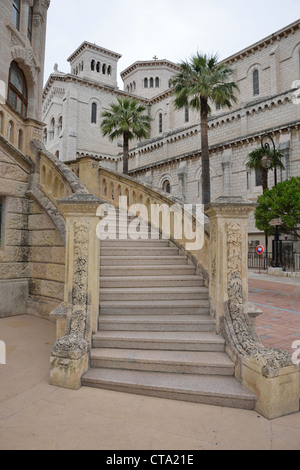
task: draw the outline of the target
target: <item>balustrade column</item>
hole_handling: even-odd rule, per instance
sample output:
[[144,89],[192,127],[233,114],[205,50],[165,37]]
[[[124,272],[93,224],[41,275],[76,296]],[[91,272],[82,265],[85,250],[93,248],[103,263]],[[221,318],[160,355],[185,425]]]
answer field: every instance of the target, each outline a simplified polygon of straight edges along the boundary
[[299,411],[299,377],[298,368],[292,363],[291,354],[277,349],[265,348],[256,333],[254,323],[251,318],[259,313],[248,301],[248,270],[247,265],[248,243],[248,218],[254,208],[255,204],[237,197],[227,197],[223,196],[207,206],[207,211],[210,221],[210,293],[211,312],[216,318],[217,329],[226,340],[226,350],[235,364],[235,374],[237,378],[257,395],[256,410],[269,419],[273,419],[283,415]]
[[82,194],[76,194],[58,201],[59,207],[66,220],[66,264],[65,281],[64,304],[60,307],[65,317],[65,334],[56,341],[51,353],[50,384],[75,389],[80,387],[82,375],[89,369],[89,355],[91,347],[92,335],[97,329],[99,306],[100,251],[100,242],[96,234],[96,229],[99,219],[96,215],[97,208],[104,201],[92,195]]

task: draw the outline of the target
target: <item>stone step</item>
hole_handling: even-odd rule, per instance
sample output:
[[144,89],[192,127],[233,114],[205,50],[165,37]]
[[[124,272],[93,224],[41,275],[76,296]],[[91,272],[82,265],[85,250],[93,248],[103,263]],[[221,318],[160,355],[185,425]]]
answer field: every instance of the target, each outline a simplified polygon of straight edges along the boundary
[[101,266],[135,266],[139,265],[140,266],[155,265],[159,266],[187,264],[187,259],[183,256],[130,256],[121,256],[117,257],[113,256],[102,256],[100,262]]
[[84,376],[81,383],[86,386],[129,393],[192,402],[218,406],[222,406],[250,410],[255,408],[256,400],[256,396],[240,384],[234,377],[225,376],[219,376],[191,375],[176,373],[171,374],[167,373],[133,371],[110,369],[99,369],[95,368],[88,371]]
[[123,256],[133,257],[140,256],[174,256],[178,255],[178,249],[175,247],[146,247],[142,246],[128,247],[120,247],[116,246],[114,247],[109,247],[101,248],[100,255],[101,257],[106,256],[112,256],[116,257]]
[[108,348],[131,349],[143,349],[192,351],[207,351],[224,352],[225,341],[222,337],[210,332],[172,332],[130,331],[126,332],[112,331],[102,331],[93,335],[93,348]]
[[146,276],[169,275],[174,275],[181,276],[195,274],[195,267],[191,265],[185,264],[169,265],[165,266],[161,265],[158,268],[156,265],[152,266],[150,265],[146,266],[136,266],[132,267],[129,263],[129,265],[117,266],[108,266],[110,265],[101,266],[100,271],[101,280],[103,276],[104,277],[109,277],[120,276],[124,277],[131,276]]
[[182,300],[159,300],[118,300],[120,301],[112,300],[100,300],[100,314],[103,315],[110,314],[108,315],[117,314],[140,315],[180,315],[184,317],[187,315],[205,315],[209,313],[209,299],[200,299],[192,300],[188,299]]
[[91,352],[91,367],[104,368],[110,368],[130,370],[140,370],[154,372],[213,375],[234,375],[234,364],[225,353],[220,352],[176,351],[152,350],[120,349],[93,348]]
[[161,240],[163,239],[154,240],[148,239],[150,240],[133,240],[130,239],[126,240],[103,240],[101,244],[101,248],[123,247],[136,247],[134,246],[143,247],[169,247],[170,245],[170,241],[168,240]]
[[127,315],[123,314],[105,315],[101,315],[99,319],[99,331],[160,331],[167,332],[180,331],[184,332],[188,331],[201,332],[210,332],[215,331],[215,321],[208,315],[166,315],[145,315],[143,311],[143,315]]
[[175,300],[208,300],[208,289],[204,287],[137,287],[132,288],[100,288],[100,302],[110,300],[115,302],[121,300],[129,301],[134,300],[140,301],[145,300],[168,300],[166,299]]
[[194,275],[160,276],[130,276],[101,277],[101,288],[116,288],[120,287],[124,288],[137,287],[199,287],[203,286],[203,280],[200,276]]

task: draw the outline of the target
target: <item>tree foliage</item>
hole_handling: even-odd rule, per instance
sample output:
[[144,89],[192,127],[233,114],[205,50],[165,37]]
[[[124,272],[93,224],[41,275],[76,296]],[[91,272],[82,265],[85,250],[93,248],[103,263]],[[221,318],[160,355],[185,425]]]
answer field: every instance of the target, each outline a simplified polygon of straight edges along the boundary
[[300,177],[294,177],[290,179],[278,184],[270,190],[267,189],[263,195],[258,198],[258,206],[255,211],[255,219],[257,228],[266,232],[269,236],[274,235],[275,231],[275,227],[271,227],[270,222],[274,219],[281,219],[282,223],[279,228],[280,233],[285,234],[291,234],[300,239]]
[[196,53],[198,55],[192,57],[189,61],[182,62],[180,66],[180,72],[171,79],[171,84],[175,98],[175,106],[178,110],[184,107],[190,107],[195,109],[200,113],[201,119],[201,141],[202,163],[202,201],[204,205],[210,202],[210,177],[209,158],[207,118],[211,111],[210,103],[218,104],[221,108],[225,107],[229,108],[232,106],[232,102],[236,102],[235,92],[238,88],[235,82],[231,80],[234,71],[225,63],[218,63],[218,55],[214,54],[210,55]]
[[[260,170],[262,173],[262,181],[263,193],[268,189],[268,170],[272,170],[274,167],[274,158],[270,154],[271,161],[270,168],[266,170],[262,164],[262,158],[266,155],[266,151],[261,147],[254,150],[248,155],[249,159],[247,163],[246,162],[246,167],[250,169]],[[284,169],[284,166],[281,160],[283,155],[278,151],[276,151],[276,164],[278,169]]]
[[129,141],[136,138],[139,139],[147,138],[149,134],[151,119],[145,112],[148,109],[138,101],[127,98],[123,99],[118,98],[116,103],[110,104],[110,110],[102,113],[103,120],[101,124],[102,134],[107,137],[112,141],[121,136],[123,137],[123,173],[128,175],[128,161]]

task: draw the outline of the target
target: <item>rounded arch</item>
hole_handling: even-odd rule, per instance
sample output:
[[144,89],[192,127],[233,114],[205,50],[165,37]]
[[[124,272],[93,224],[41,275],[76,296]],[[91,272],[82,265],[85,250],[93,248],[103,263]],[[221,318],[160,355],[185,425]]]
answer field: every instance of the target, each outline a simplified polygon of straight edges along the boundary
[[162,187],[165,182],[165,181],[169,181],[172,187],[173,184],[174,186],[174,182],[172,177],[170,173],[165,173],[160,177],[158,185],[159,188],[163,188]]
[[12,61],[10,65],[9,73],[8,92],[8,104],[25,119],[27,117],[28,99],[28,92],[27,81],[23,70],[16,61]]
[[35,96],[35,92],[38,79],[38,69],[37,65],[35,61],[29,53],[21,46],[14,46],[11,51],[12,62],[16,62],[23,72],[25,77],[27,88],[27,100],[28,98],[27,116],[39,119],[39,110],[37,107],[37,102]]

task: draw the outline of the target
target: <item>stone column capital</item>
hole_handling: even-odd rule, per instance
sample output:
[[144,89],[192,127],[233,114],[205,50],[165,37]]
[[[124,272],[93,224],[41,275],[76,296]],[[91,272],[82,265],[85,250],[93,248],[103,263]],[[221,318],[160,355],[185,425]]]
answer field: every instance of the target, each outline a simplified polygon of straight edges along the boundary
[[221,196],[213,202],[209,204],[205,207],[205,214],[210,217],[218,217],[223,216],[227,218],[230,217],[238,217],[242,218],[246,217],[248,218],[251,212],[257,207],[257,203],[246,200],[241,197],[237,196]]

